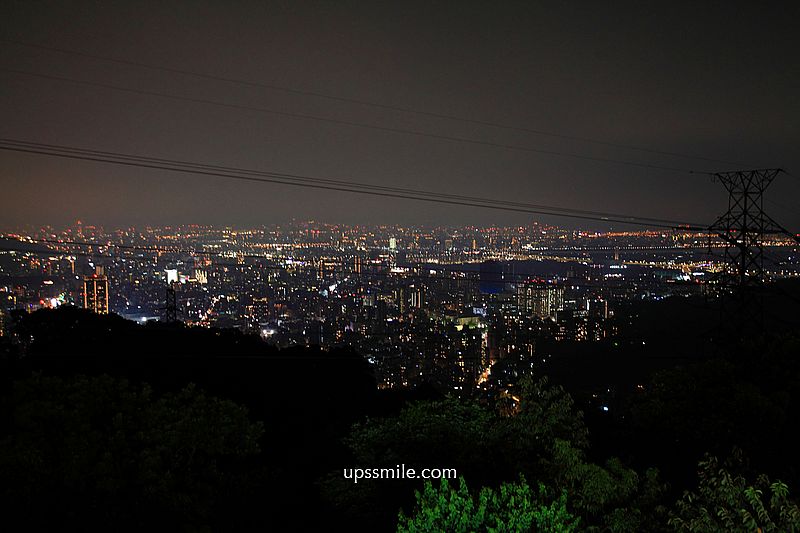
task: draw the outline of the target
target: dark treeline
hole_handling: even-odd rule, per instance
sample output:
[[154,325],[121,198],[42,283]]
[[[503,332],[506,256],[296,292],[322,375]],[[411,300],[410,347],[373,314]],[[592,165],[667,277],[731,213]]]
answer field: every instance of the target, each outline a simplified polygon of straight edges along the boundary
[[19,315],[13,330],[16,344],[6,343],[4,394],[10,394],[12,377],[18,379],[38,373],[47,376],[105,375],[151,386],[158,393],[176,392],[191,382],[213,396],[231,400],[247,408],[250,420],[264,422],[264,432],[259,441],[261,453],[249,459],[238,474],[258,472],[261,476],[248,476],[249,486],[226,504],[233,507],[219,516],[227,523],[215,525],[223,529],[256,526],[317,518],[307,509],[320,507],[314,482],[321,472],[340,467],[343,453],[341,441],[352,424],[376,409],[377,391],[368,363],[350,350],[323,351],[315,348],[299,348],[280,351],[265,344],[256,336],[245,335],[235,330],[212,330],[154,323],[142,326],[113,315],[97,315],[77,308],[63,308],[56,311]]
[[[400,508],[405,529],[446,527],[446,517],[426,507],[442,491],[453,490],[449,502],[486,490],[520,491],[549,509],[531,524],[562,523],[562,530],[713,530],[722,515],[706,517],[700,509],[728,502],[742,531],[749,531],[744,515],[758,516],[758,504],[744,497],[747,487],[761,487],[766,502],[775,487],[763,481],[779,479],[795,490],[800,484],[800,457],[795,451],[800,423],[800,342],[793,329],[728,345],[708,337],[704,324],[685,324],[656,350],[636,338],[579,349],[520,380],[521,403],[512,417],[503,405],[484,399],[449,399],[431,386],[409,391],[379,391],[366,361],[352,350],[305,347],[278,350],[240,332],[151,323],[143,325],[74,308],[15,315],[6,336],[0,340],[3,368],[0,455],[2,495],[14,517],[36,526],[78,530],[164,527],[180,530],[238,530],[347,528],[377,531],[397,529]],[[423,482],[383,480],[356,484],[343,478],[342,468],[398,465],[457,468],[469,488],[429,486],[415,498]],[[780,531],[779,516],[790,517],[796,509],[776,496],[765,512]],[[605,399],[609,412],[593,409],[592,396],[611,376],[617,393]],[[697,504],[676,504],[685,490],[695,491]],[[718,482],[717,456],[733,480]],[[640,320],[668,312],[672,304],[666,302]],[[499,496],[492,511],[500,517],[506,510]],[[699,462],[714,475],[696,476]],[[720,492],[742,485],[735,495]]]

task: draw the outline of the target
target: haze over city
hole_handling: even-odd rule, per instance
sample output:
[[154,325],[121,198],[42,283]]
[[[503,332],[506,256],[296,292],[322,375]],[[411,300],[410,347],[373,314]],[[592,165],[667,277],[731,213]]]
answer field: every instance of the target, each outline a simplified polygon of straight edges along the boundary
[[[169,2],[144,6],[125,1],[98,5],[12,2],[4,9],[0,137],[259,170],[290,173],[550,205],[711,224],[725,207],[725,192],[707,176],[685,172],[797,167],[798,71],[794,66],[796,5],[789,3],[732,3],[723,8],[712,4],[624,2],[611,6],[589,3],[443,3],[271,2],[267,3]],[[117,227],[187,223],[252,226],[296,218],[348,223],[520,224],[530,216],[274,185],[234,183],[221,179],[4,152],[0,164],[0,184],[15,195],[0,215],[0,224],[12,226],[34,220],[52,224],[86,222]],[[800,227],[796,206],[784,200],[800,194],[799,181],[784,176],[770,189],[771,207],[788,227]],[[394,108],[449,116],[547,133],[541,134],[435,117]],[[488,143],[476,144],[388,130],[403,130]],[[671,156],[626,147],[694,156],[711,160]],[[174,97],[242,106],[233,108]],[[125,92],[108,86],[171,96]],[[634,166],[626,163],[671,167],[679,170]],[[331,123],[327,119],[387,129]],[[540,152],[574,153],[579,158]],[[620,160],[621,164],[582,157]]]

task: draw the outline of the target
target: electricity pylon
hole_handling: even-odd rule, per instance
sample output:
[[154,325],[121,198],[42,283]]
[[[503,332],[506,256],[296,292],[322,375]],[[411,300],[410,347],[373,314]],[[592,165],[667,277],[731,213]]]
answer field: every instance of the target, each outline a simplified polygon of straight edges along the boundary
[[732,326],[742,333],[763,327],[763,286],[766,279],[764,267],[764,241],[767,236],[780,234],[795,237],[766,213],[763,207],[763,194],[782,169],[758,169],[752,170],[712,173],[712,179],[723,184],[729,194],[727,211],[708,229],[725,242],[724,269],[718,279],[723,289],[723,294],[727,293],[733,296],[733,302],[724,302],[724,319],[727,326]]

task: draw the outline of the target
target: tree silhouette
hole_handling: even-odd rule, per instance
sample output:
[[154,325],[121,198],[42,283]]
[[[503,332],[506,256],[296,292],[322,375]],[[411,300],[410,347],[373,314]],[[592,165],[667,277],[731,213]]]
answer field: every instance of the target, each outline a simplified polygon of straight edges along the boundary
[[734,465],[722,465],[716,457],[706,456],[699,464],[699,486],[697,492],[686,491],[678,502],[669,522],[676,531],[693,532],[740,532],[744,533],[763,532],[800,532],[800,508],[790,500],[788,486],[780,481],[770,482],[769,478],[762,474],[752,484],[743,476],[729,471],[738,462],[734,456]]
[[258,441],[264,430],[262,424],[250,422],[245,409],[229,401],[210,397],[191,385],[177,392],[158,397],[146,386],[133,386],[125,381],[103,376],[67,378],[36,377],[17,383],[3,407],[4,434],[0,442],[0,481],[3,499],[14,516],[35,528],[137,530],[154,527],[175,529],[202,528],[207,522],[217,497],[238,476],[236,462],[259,452]]

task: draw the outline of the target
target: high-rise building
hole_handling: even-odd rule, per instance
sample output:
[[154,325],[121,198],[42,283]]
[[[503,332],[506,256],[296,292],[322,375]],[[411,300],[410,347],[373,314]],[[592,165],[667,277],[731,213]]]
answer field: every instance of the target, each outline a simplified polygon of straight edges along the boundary
[[535,283],[522,283],[518,285],[517,294],[518,307],[522,310],[527,311],[540,318],[555,317],[555,313],[564,309],[564,291],[563,287],[555,284],[533,282]]
[[395,291],[395,302],[400,314],[405,314],[407,310],[408,298],[407,291],[405,287],[398,287]]
[[97,266],[94,274],[84,277],[84,308],[89,309],[99,314],[108,314],[109,310],[109,282],[102,266]]
[[374,293],[367,293],[362,296],[362,302],[364,307],[375,307],[376,305],[376,298]]
[[269,298],[265,297],[254,297],[251,304],[246,307],[247,314],[249,323],[253,328],[257,328],[264,324],[268,323],[271,317],[270,313],[271,305]]
[[411,286],[411,306],[416,309],[423,309],[425,305],[425,291],[424,287],[417,287]]
[[205,270],[201,270],[197,269],[199,270],[195,270],[195,278],[198,283],[204,285],[208,283],[208,274]]

